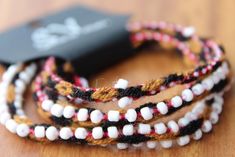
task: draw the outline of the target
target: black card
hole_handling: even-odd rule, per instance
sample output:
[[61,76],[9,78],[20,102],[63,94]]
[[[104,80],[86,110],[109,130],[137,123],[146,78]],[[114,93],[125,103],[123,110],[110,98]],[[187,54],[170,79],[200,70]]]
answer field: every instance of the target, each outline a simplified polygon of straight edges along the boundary
[[67,60],[71,60],[79,73],[84,75],[88,75],[108,66],[123,58],[125,58],[130,55],[132,51],[129,39],[129,34],[125,27],[130,16],[124,15],[119,15],[98,11],[81,6],[76,6],[50,15],[27,23],[0,34],[0,60],[4,62],[11,63],[26,61],[52,56],[60,57]]

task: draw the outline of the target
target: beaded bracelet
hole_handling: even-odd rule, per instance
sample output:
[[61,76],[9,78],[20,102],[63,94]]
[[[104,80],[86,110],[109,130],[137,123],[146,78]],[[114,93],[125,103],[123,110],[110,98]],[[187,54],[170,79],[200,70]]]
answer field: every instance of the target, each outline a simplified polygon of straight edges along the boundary
[[[193,108],[192,112],[188,112],[183,118],[179,119],[178,124],[172,120],[168,122],[167,126],[163,123],[157,123],[152,127],[148,124],[139,123],[136,129],[132,124],[125,125],[122,129],[123,133],[119,134],[119,132],[116,127],[108,127],[105,133],[102,127],[95,127],[90,131],[86,130],[85,128],[79,127],[74,130],[68,127],[61,127],[59,128],[51,125],[45,124],[33,124],[25,117],[23,112],[20,112],[22,107],[18,106],[18,110],[14,113],[4,112],[1,117],[1,123],[5,123],[6,128],[12,133],[16,133],[21,137],[26,137],[41,141],[46,140],[45,137],[50,141],[57,141],[64,140],[68,142],[80,143],[101,144],[112,144],[118,142],[118,147],[121,148],[126,147],[128,143],[131,144],[136,144],[142,142],[148,141],[148,145],[152,145],[155,143],[151,140],[159,140],[163,147],[167,148],[172,145],[172,139],[177,139],[177,143],[180,145],[186,145],[190,140],[190,135],[194,133],[193,138],[195,139],[199,139],[201,135],[200,127],[204,132],[208,132],[212,129],[211,122],[216,123],[218,120],[218,114],[221,112],[223,100],[219,95],[214,95],[208,97],[200,102]],[[23,91],[19,90],[21,86],[20,83],[16,83],[21,81],[21,79],[16,79],[15,84],[16,86],[14,92],[22,96],[24,89]],[[3,82],[5,84],[11,86],[12,80],[8,80]],[[11,66],[7,72],[4,76],[9,76],[12,68]],[[207,112],[211,106],[214,112]],[[207,118],[209,115],[211,123]],[[14,116],[14,120],[10,118]],[[204,105],[207,104],[208,108]]]
[[[128,87],[128,81],[121,79],[112,87],[90,88],[87,82],[84,78],[77,76],[73,71],[71,65],[66,62],[60,64],[57,59],[51,57],[47,59],[42,67],[37,63],[10,65],[4,73],[0,85],[1,92],[0,95],[0,122],[12,133],[38,141],[63,141],[71,143],[97,145],[110,145],[117,144],[118,149],[125,149],[130,145],[137,147],[145,143],[148,148],[155,148],[158,141],[163,148],[170,148],[175,141],[178,145],[183,146],[189,143],[191,138],[197,140],[201,138],[203,132],[207,133],[212,129],[212,125],[218,122],[218,116],[222,110],[223,100],[222,96],[229,88],[232,80],[228,63],[224,55],[224,49],[213,41],[209,39],[200,38],[195,35],[193,28],[185,28],[171,24],[150,22],[142,24],[138,23],[134,23],[128,27],[134,47],[138,48],[146,45],[147,43],[156,44],[163,48],[179,51],[186,62],[190,61],[197,68],[181,74],[171,74],[166,77],[135,86]],[[45,119],[52,121],[55,125],[47,124],[34,124],[25,114],[23,108],[23,95],[27,86],[35,76],[32,86],[33,88],[33,96],[39,112]],[[141,105],[136,108],[125,109],[134,101],[144,96],[152,96],[177,85],[183,85],[183,89],[180,94],[174,96],[158,102],[149,102]],[[81,103],[97,102],[104,103],[118,100],[118,106],[122,109],[105,112],[95,107],[81,107]],[[160,120],[186,107],[191,106],[192,110],[185,113],[182,117],[177,120],[171,119],[166,122]]]
[[[158,43],[167,43],[171,44],[179,50],[184,55],[190,55],[190,60],[195,61],[197,60],[194,53],[190,52],[190,51],[187,45],[190,40],[195,40],[199,43],[203,42],[202,50],[199,54],[199,58],[201,62],[204,62],[204,64],[199,66],[194,70],[183,74],[172,74],[162,79],[154,80],[148,82],[144,84],[133,87],[127,87],[127,82],[121,82],[114,87],[92,88],[83,88],[74,85],[64,80],[56,74],[54,73],[53,69],[54,65],[53,61],[48,62],[45,66],[45,70],[48,74],[50,76],[45,84],[49,86],[55,90],[61,95],[65,96],[70,99],[79,98],[87,101],[106,102],[119,99],[118,103],[120,107],[124,107],[128,104],[134,99],[149,95],[154,95],[161,91],[161,89],[166,89],[172,84],[180,84],[189,83],[203,77],[218,67],[223,59],[223,53],[218,45],[211,40],[201,41],[198,37],[194,36],[185,41],[182,39],[184,41],[180,41],[172,37],[165,34],[161,34],[157,32],[151,33],[152,32],[138,32],[131,36],[134,45],[138,43],[139,44],[150,40],[150,41],[154,40]],[[211,58],[205,57],[209,48],[215,54],[211,55],[215,58]],[[157,33],[157,35],[153,34]],[[155,38],[153,37],[158,36]]]
[[[169,115],[186,106],[188,106],[208,95],[211,91],[211,93],[215,92],[218,88],[218,85],[221,89],[226,85],[228,81],[226,77],[228,70],[226,62],[218,69],[212,75],[223,69],[222,71],[226,71],[226,74],[220,75],[220,78],[218,79],[218,83],[214,85],[212,80],[208,81],[208,79],[210,76],[202,81],[202,84],[198,83],[194,85],[190,85],[190,88],[187,88],[182,91],[181,96],[174,96],[173,98],[156,103],[151,103],[151,102],[141,105],[137,108],[133,109],[129,109],[125,112],[120,112],[116,110],[110,110],[107,114],[95,109],[91,108],[79,108],[75,110],[74,105],[69,105],[65,104],[61,105],[59,101],[57,103],[57,97],[56,93],[52,93],[51,100],[48,97],[47,93],[50,94],[50,91],[46,91],[46,93],[41,89],[41,83],[42,79],[39,77],[35,79],[35,97],[34,97],[37,101],[38,107],[46,112],[50,119],[54,121],[57,124],[63,124],[70,125],[75,124],[72,122],[77,122],[79,126],[86,126],[86,127],[98,125],[98,124],[102,123],[102,126],[115,125],[123,125],[127,123],[140,122],[149,122],[155,120],[164,116],[165,115]],[[208,88],[200,91],[197,89],[204,89],[199,87],[203,86]],[[178,105],[175,101],[181,101],[182,98],[182,103]],[[135,116],[133,117],[129,116],[132,112]],[[151,113],[147,115],[146,112]]]

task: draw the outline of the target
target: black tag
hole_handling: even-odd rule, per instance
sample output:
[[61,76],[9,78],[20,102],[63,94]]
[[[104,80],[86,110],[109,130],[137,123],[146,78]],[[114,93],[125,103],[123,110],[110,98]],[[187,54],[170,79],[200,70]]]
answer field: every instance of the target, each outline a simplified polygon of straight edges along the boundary
[[132,50],[129,39],[129,34],[126,29],[126,23],[130,16],[124,15],[118,15],[105,13],[97,11],[81,6],[77,6],[68,9],[25,24],[0,34],[0,60],[8,63],[12,63],[32,60],[49,56],[55,56],[70,60],[71,60],[81,74],[87,75],[107,66],[123,58],[125,58],[131,54]]

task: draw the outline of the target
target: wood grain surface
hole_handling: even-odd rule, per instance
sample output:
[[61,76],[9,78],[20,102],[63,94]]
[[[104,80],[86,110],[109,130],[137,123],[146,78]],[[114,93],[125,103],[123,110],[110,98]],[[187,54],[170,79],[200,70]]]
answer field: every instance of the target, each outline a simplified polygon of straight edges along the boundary
[[[235,67],[235,0],[172,0],[128,0],[124,1],[104,0],[82,0],[78,1],[72,0],[0,0],[0,32],[16,25],[37,17],[42,16],[54,11],[59,10],[77,4],[81,4],[109,12],[122,13],[128,13],[133,15],[131,20],[162,20],[177,23],[184,25],[192,25],[196,27],[199,34],[214,37],[223,43],[233,67]],[[213,132],[204,136],[202,140],[197,142],[193,142],[185,147],[177,147],[167,150],[131,150],[119,151],[115,149],[110,149],[99,147],[93,147],[59,144],[48,144],[36,143],[32,141],[21,139],[9,133],[0,125],[0,156],[3,157],[27,156],[31,157],[36,156],[77,157],[87,156],[106,157],[115,156],[143,156],[147,157],[154,156],[170,157],[177,156],[181,157],[186,156],[230,157],[235,156],[235,99],[234,87],[226,96],[225,106],[219,124],[215,126]],[[141,80],[146,80],[158,77],[169,72],[183,68],[178,60],[170,60],[158,53],[146,53],[139,54],[132,58],[122,62],[93,76],[90,80],[93,86],[112,85],[114,81],[121,77],[130,80],[131,84],[141,83]],[[36,121],[41,121],[32,103],[30,94],[29,93],[26,105],[27,113]]]

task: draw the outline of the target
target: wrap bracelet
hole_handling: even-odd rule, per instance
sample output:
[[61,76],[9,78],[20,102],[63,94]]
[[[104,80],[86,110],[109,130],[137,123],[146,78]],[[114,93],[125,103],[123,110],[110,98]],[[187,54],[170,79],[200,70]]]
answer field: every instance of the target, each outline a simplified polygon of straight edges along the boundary
[[[181,146],[188,144],[190,139],[199,140],[202,136],[202,132],[207,133],[211,131],[212,125],[217,123],[222,109],[224,92],[228,90],[232,81],[229,63],[226,59],[224,49],[211,39],[200,38],[194,34],[194,29],[190,27],[185,28],[177,25],[169,24],[162,22],[159,23],[152,22],[148,23],[135,23],[128,26],[131,41],[136,49],[151,44],[159,46],[164,49],[170,49],[179,52],[186,63],[191,63],[195,68],[194,69],[183,73],[171,74],[165,77],[134,86],[128,87],[128,81],[120,78],[113,87],[89,88],[86,79],[79,76],[73,71],[73,67],[67,62],[50,56],[48,59],[35,62],[12,65],[6,68],[1,80],[0,87],[1,91],[0,96],[0,121],[10,132],[22,137],[44,142],[49,141],[62,141],[70,143],[97,145],[103,146],[116,144],[119,149],[125,149],[130,145],[137,147],[142,146],[145,142],[147,147],[152,149],[156,147],[158,143],[164,148],[169,148],[176,143]],[[30,84],[32,79],[33,97],[39,113],[44,118],[51,121],[54,125],[49,123],[39,124],[34,124],[25,114],[23,108],[23,96],[27,86]],[[177,95],[158,102],[150,102],[140,105],[136,108],[127,108],[138,99],[148,96],[153,96],[176,86],[182,84],[183,90]],[[104,104],[111,101],[116,102],[121,110],[110,110],[105,112],[95,107],[84,107],[82,104],[91,102]],[[161,118],[167,117],[187,107],[193,108],[179,118],[161,121]]]
[[[202,81],[202,83],[197,83],[194,85],[190,85],[190,87],[183,90],[180,96],[175,96],[170,99],[155,103],[151,102],[141,105],[137,108],[133,109],[128,109],[124,111],[119,112],[118,110],[110,110],[107,114],[100,111],[94,108],[74,108],[74,104],[67,105],[65,106],[60,104],[60,100],[58,100],[58,95],[55,93],[50,93],[54,91],[46,91],[46,92],[41,89],[41,77],[35,79],[36,89],[34,98],[38,101],[37,105],[43,112],[47,112],[48,118],[52,119],[55,123],[62,124],[62,120],[57,119],[63,119],[63,123],[67,125],[72,125],[75,123],[80,123],[76,125],[89,127],[100,125],[104,126],[113,125],[123,125],[127,123],[140,122],[149,122],[160,118],[165,115],[169,115],[184,107],[188,106],[208,95],[211,91],[212,94],[220,85],[221,90],[227,83],[226,75],[221,75],[218,83],[214,84],[212,80],[208,79],[212,76],[210,76]],[[225,63],[219,68],[224,68],[224,71],[228,71],[226,63]],[[203,86],[201,91],[196,90],[197,88]],[[180,104],[175,103],[180,101]],[[60,113],[55,111],[60,110]],[[217,72],[216,70],[212,75]],[[205,86],[208,89],[204,89]],[[47,98],[51,96],[51,99]],[[148,112],[148,114],[145,113]]]

